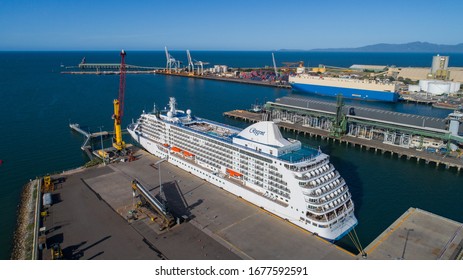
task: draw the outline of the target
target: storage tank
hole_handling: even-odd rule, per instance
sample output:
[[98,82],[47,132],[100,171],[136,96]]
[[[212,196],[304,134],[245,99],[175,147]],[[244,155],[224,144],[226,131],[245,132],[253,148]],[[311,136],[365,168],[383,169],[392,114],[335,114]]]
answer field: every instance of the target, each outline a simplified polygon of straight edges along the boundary
[[437,95],[448,94],[450,91],[450,83],[432,82],[428,84],[428,87],[427,92],[431,93],[433,95]]
[[409,85],[408,87],[408,91],[411,92],[419,92],[420,90],[420,85]]
[[427,92],[428,90],[428,85],[430,81],[428,80],[420,80],[419,82],[419,86],[421,90],[422,91]]
[[457,82],[451,82],[450,89],[450,93],[454,93],[458,91],[459,91],[461,84]]

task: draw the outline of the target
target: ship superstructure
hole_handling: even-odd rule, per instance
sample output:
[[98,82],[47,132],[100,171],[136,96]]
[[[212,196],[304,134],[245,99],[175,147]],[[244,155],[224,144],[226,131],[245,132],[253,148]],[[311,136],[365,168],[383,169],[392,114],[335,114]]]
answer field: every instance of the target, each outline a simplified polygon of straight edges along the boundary
[[291,84],[292,88],[298,91],[312,93],[329,96],[336,96],[340,93],[345,98],[358,99],[372,101],[397,102],[399,97],[398,90],[398,85],[394,83],[374,80],[349,78],[349,77],[342,78],[314,75],[310,75],[304,73],[289,77],[289,83]]
[[256,123],[243,130],[223,124],[193,116],[190,110],[184,111],[176,109],[176,100],[170,97],[169,110],[147,113],[143,112],[137,122],[129,125],[128,130],[132,137],[149,152],[159,157],[167,159],[171,163],[264,209],[300,227],[329,240],[338,240],[350,231],[357,223],[354,213],[354,205],[346,183],[330,162],[329,156],[316,149],[304,146],[297,140],[284,138],[275,123],[269,121]]

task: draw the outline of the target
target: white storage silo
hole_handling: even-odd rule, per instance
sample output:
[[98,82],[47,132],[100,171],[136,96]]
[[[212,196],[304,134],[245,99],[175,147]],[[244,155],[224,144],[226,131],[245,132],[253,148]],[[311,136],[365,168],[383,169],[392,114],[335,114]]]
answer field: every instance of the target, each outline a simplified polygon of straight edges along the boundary
[[428,80],[420,80],[419,82],[419,86],[421,90],[422,91],[427,92],[428,90],[428,85],[430,81]]
[[454,93],[458,91],[459,91],[461,84],[457,82],[451,82],[450,85],[450,93]]
[[449,57],[447,56],[442,56],[438,55],[433,57],[432,64],[431,73],[435,74],[437,71],[438,70],[447,70],[448,66]]
[[433,95],[437,95],[448,94],[450,91],[450,83],[440,82],[430,82],[428,85],[428,87],[427,92],[431,93]]
[[408,87],[408,91],[411,92],[419,92],[420,90],[420,85],[409,85]]

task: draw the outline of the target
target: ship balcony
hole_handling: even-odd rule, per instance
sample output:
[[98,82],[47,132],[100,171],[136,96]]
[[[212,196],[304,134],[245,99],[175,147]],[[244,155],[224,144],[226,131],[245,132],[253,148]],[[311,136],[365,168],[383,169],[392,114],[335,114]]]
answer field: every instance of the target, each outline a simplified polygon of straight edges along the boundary
[[269,176],[268,179],[270,179],[270,180],[286,186],[287,186],[287,182],[284,181],[278,178],[272,177],[274,176]]
[[311,220],[318,223],[321,222],[327,222],[335,219],[336,217],[335,213],[332,211],[333,212],[322,214],[316,214],[309,212],[307,212],[306,217]]
[[325,173],[311,179],[306,182],[306,181],[299,182],[300,187],[304,188],[305,189],[313,189],[315,188],[324,186],[326,183],[330,183],[332,181],[340,178],[340,176],[339,172],[334,169],[334,168],[330,169]]
[[302,181],[299,183],[307,183],[310,181],[318,179],[327,174],[331,172],[335,171],[334,165],[330,164],[326,167],[328,168],[321,168],[324,166],[322,166],[315,170],[317,171],[311,171],[311,173],[306,173],[305,175],[301,176],[299,176],[295,175],[295,178],[300,181]]
[[339,174],[331,180],[319,186],[316,190],[308,191],[303,190],[303,194],[311,197],[318,198],[319,198],[324,195],[331,192],[333,190],[335,190],[343,187],[346,183],[344,179],[339,176]]
[[298,173],[306,173],[315,170],[320,167],[330,162],[329,161],[328,159],[327,159],[325,159],[320,162],[315,164],[312,164],[304,166],[296,167],[298,168],[291,170]]
[[276,189],[272,187],[271,186],[268,190],[273,193],[284,197],[289,199],[290,197],[291,196],[287,193],[279,189]]
[[316,222],[328,222],[337,219],[344,213],[351,213],[353,210],[353,204],[348,199],[347,203],[342,205],[336,209],[331,208],[325,211],[312,210],[312,209],[306,213],[306,217]]
[[282,178],[283,177],[280,173],[272,171],[269,171],[269,174],[277,177]]
[[328,210],[332,208],[336,208],[336,206],[345,202],[345,201],[350,199],[351,197],[350,193],[348,192],[348,188],[346,188],[338,194],[334,194],[327,197],[323,197],[319,199],[308,199],[306,196],[305,200],[307,204],[307,208],[308,210],[312,210],[320,207],[325,209],[323,210]]
[[269,186],[275,187],[284,191],[290,193],[290,190],[289,189],[274,182],[270,181],[268,183]]
[[336,189],[329,192],[325,195],[323,195],[316,197],[310,197],[306,196],[305,199],[306,202],[311,204],[314,205],[321,205],[326,204],[336,199],[345,194],[349,195],[347,186],[341,186],[341,188]]

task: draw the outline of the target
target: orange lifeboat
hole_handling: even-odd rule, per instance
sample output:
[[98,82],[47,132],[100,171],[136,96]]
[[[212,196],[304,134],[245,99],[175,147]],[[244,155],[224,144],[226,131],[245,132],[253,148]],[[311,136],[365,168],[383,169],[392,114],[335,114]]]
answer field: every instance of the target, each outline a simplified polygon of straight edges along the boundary
[[231,169],[226,169],[226,172],[232,177],[239,177],[243,176],[242,174]]
[[183,151],[183,155],[186,157],[192,157],[195,155],[187,151]]
[[166,143],[163,144],[164,147],[168,147],[169,145]]
[[182,151],[183,150],[177,147],[173,146],[171,149],[171,151],[178,153]]

